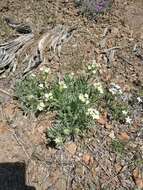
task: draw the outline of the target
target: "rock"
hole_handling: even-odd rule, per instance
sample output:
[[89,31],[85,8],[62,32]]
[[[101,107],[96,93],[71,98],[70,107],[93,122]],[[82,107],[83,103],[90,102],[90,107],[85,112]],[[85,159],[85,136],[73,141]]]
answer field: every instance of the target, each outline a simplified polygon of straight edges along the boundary
[[88,164],[93,164],[94,159],[93,159],[92,155],[88,154],[90,153],[85,153],[82,158],[82,160],[83,160],[85,164],[90,165]]
[[121,132],[119,136],[118,136],[120,140],[127,141],[130,139],[129,135],[125,132]]

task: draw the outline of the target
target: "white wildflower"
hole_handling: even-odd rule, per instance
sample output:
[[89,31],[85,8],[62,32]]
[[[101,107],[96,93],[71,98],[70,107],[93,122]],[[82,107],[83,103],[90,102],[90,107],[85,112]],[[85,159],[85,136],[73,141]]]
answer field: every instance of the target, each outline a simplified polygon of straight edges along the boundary
[[47,74],[50,72],[50,68],[45,67],[41,67],[40,70],[41,71]]
[[92,62],[92,69],[94,69],[98,66],[97,65],[95,58]]
[[84,94],[84,96],[86,100],[85,104],[86,103],[87,106],[90,102],[89,99],[89,95],[88,94]]
[[76,75],[72,72],[69,74],[72,76]]
[[53,95],[51,91],[49,94],[49,98],[50,96],[52,99]]
[[96,60],[94,60],[93,59],[92,64],[88,65],[87,68],[90,72],[91,70],[93,74],[96,74],[97,70],[97,67]]
[[97,82],[99,83],[95,83],[94,86],[100,93],[101,94],[103,94],[104,93],[103,88],[101,84],[102,83]]
[[67,89],[67,86],[64,81],[61,81],[59,82],[60,90]]
[[48,99],[49,98],[49,94],[47,92],[44,96],[46,96],[44,97]]
[[123,109],[122,114],[126,116],[128,113],[128,111],[124,110]]
[[42,111],[45,107],[44,101],[43,103],[42,101],[38,104],[37,109],[40,111]]
[[44,67],[40,67],[39,71],[40,69],[40,71],[44,71]]
[[111,139],[115,139],[116,138],[115,135],[114,131],[112,130],[109,135],[109,136]]
[[75,74],[72,72],[69,74],[70,79],[73,79]]
[[143,101],[141,97],[137,97],[137,99],[138,103],[142,103]]
[[79,100],[83,102],[86,102],[86,99],[83,94],[79,94]]
[[50,92],[51,93],[47,93],[43,96],[45,96],[46,100],[49,100],[53,98],[53,94]]
[[47,74],[50,72],[50,68],[45,68],[44,72]]
[[72,72],[69,74],[70,79],[73,79],[75,74]]
[[87,66],[88,70],[91,70],[92,69],[91,65],[89,65]]
[[39,85],[40,88],[44,88],[44,86],[41,82]]
[[97,70],[93,70],[92,73],[95,74],[96,74]]
[[87,111],[87,115],[90,115],[93,119],[97,119],[97,121],[100,117],[100,114],[98,110],[91,108],[90,107]]
[[57,144],[61,144],[63,140],[62,141],[62,137],[59,137],[55,138],[55,143]]
[[35,97],[32,95],[30,95],[26,98],[29,100],[33,99]]
[[131,124],[132,120],[129,116],[126,118],[126,123]]
[[87,106],[90,102],[89,100],[86,100],[85,104],[86,103]]
[[84,94],[84,96],[87,100],[89,97],[89,95],[88,94]]
[[79,94],[79,100],[85,103],[86,105],[90,103],[89,100],[89,95],[87,94]]

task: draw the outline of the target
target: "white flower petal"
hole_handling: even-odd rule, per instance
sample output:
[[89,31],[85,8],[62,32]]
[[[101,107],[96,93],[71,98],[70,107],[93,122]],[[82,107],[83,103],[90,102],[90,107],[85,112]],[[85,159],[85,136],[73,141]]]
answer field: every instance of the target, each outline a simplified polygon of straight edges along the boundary
[[128,113],[128,111],[124,110],[122,111],[123,115],[127,115]]
[[83,94],[79,94],[79,100],[83,102],[87,101],[86,100]]
[[142,97],[137,97],[137,99],[138,103],[142,103],[143,101],[141,98]]
[[41,82],[39,85],[40,88],[44,88],[44,86]]
[[132,123],[132,119],[128,116],[126,119],[126,123],[131,124]]

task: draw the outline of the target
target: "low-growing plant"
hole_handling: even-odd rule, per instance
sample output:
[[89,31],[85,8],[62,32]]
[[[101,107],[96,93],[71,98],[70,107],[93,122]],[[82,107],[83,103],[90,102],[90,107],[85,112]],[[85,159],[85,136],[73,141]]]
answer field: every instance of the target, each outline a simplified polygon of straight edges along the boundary
[[47,78],[48,80],[48,70],[43,71],[45,72],[41,72],[41,74],[37,76],[33,74],[29,75],[23,80],[21,80],[16,83],[16,87],[15,92],[17,98],[18,98],[22,108],[24,111],[25,112],[31,112],[36,113],[45,109],[45,103],[47,100],[45,96],[45,95],[49,93],[49,89],[47,85],[48,85]]
[[106,106],[105,106],[109,115],[110,115],[111,119],[119,121],[125,122],[125,120],[127,116],[128,114],[129,116],[128,104],[124,102],[122,102],[122,100],[120,98],[120,94],[113,95],[107,88],[106,91],[106,92],[104,97]]
[[[86,131],[93,124],[95,120],[99,119],[100,115],[97,105],[103,95],[102,85],[98,83],[96,87],[92,84],[89,83],[89,76],[84,76],[86,75],[76,77],[69,74],[65,75],[61,81],[58,77],[55,77],[53,83],[49,84],[48,77],[48,73],[43,72],[37,76],[29,75],[22,81],[17,82],[16,87],[16,94],[21,104],[24,111],[38,113],[42,111],[52,111],[56,113],[56,117],[55,119],[54,126],[48,130],[48,138],[49,142],[52,142],[56,144],[61,144],[68,138],[74,138],[75,135],[82,135],[84,131]],[[95,67],[91,70],[95,70]]]
[[64,142],[68,137],[72,138],[76,135],[80,135],[92,125],[96,119],[99,119],[99,112],[97,109],[97,103],[101,97],[102,95],[95,89],[93,85],[89,84],[86,78],[87,77],[72,77],[72,78],[68,75],[66,75],[62,81],[58,83],[53,84],[51,92],[53,96],[53,98],[50,103],[51,105],[51,109],[57,112],[57,118],[55,122],[55,126],[52,128],[48,130],[50,141],[55,141],[56,144],[60,144]]
[[120,155],[123,155],[125,150],[125,144],[118,140],[113,140],[112,143],[112,147],[113,151],[114,151]]
[[51,79],[49,73],[49,69],[43,69],[37,76],[33,75],[29,75],[23,80],[17,82],[16,87],[16,95],[19,100],[21,104],[22,109],[26,112],[32,112],[36,114],[41,112],[45,112],[49,111],[55,113],[55,120],[52,127],[47,131],[48,142],[57,145],[64,143],[68,139],[74,139],[76,135],[82,136],[85,131],[90,127],[93,126],[100,117],[102,110],[107,111],[111,119],[115,119],[119,121],[123,120],[127,117],[128,111],[126,106],[121,101],[119,97],[121,92],[121,90],[117,85],[111,88],[113,89],[104,88],[102,83],[96,81],[96,77],[98,72],[98,68],[94,61],[93,64],[87,66],[86,72],[78,76],[74,76],[73,74],[65,74],[62,79],[62,80],[55,76]]
[[113,2],[112,0],[75,0],[75,2],[76,6],[80,8],[80,11],[81,13],[87,15],[85,16],[90,16],[91,18],[95,18],[99,13],[103,13],[104,12],[111,7],[111,6]]

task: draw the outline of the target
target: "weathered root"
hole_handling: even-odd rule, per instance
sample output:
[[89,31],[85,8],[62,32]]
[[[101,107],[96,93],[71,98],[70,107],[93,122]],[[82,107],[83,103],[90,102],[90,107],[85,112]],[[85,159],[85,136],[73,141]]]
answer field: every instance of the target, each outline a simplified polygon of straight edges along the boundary
[[[34,39],[34,34],[32,33],[24,34],[13,40],[7,42],[3,44],[0,44],[0,73],[4,72],[8,67],[13,68],[14,65],[18,65],[17,60],[21,60],[21,56],[23,61],[19,61],[23,64],[28,63],[27,67],[25,64],[25,68],[23,74],[27,73],[38,66],[40,64],[44,62],[45,58],[45,50],[52,51],[55,55],[60,56],[62,45],[69,40],[72,35],[72,34],[75,29],[75,27],[71,28],[66,27],[62,25],[58,25],[45,33],[37,40]],[[14,23],[13,27],[17,28],[18,24]],[[19,23],[19,27],[21,26]],[[28,50],[30,49],[31,51]]]

